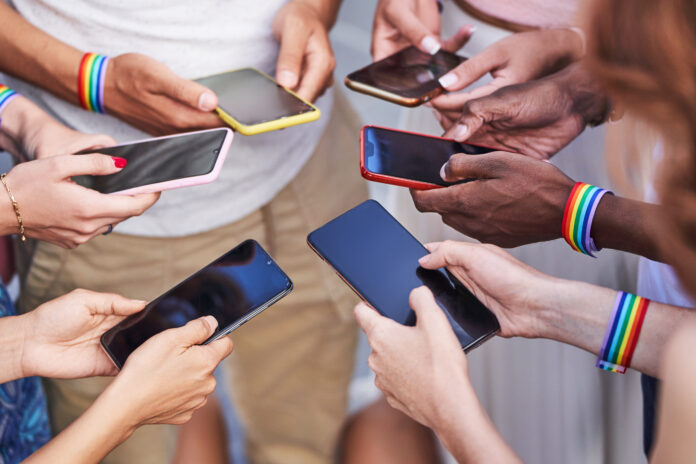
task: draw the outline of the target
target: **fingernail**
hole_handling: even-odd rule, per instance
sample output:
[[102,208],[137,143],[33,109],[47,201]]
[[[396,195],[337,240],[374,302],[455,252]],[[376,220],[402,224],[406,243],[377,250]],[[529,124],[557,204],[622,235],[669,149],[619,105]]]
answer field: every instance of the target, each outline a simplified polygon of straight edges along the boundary
[[207,322],[213,329],[213,330],[217,328],[218,324],[218,322],[216,318],[214,316],[210,315],[209,316],[205,316],[205,318]]
[[214,99],[211,94],[205,92],[200,95],[198,104],[198,108],[203,111],[213,111],[215,108]]
[[470,26],[469,30],[469,34],[472,35],[473,35],[474,31],[475,33],[477,29],[477,27],[472,25],[473,26]]
[[114,164],[116,168],[124,168],[127,164],[127,160],[123,158],[119,157],[112,157]]
[[418,259],[419,264],[423,265],[428,263],[430,259],[430,255],[429,254],[422,257]]
[[440,77],[438,81],[443,88],[448,88],[453,85],[457,82],[457,78],[456,74],[452,73],[448,73]]
[[441,46],[439,42],[435,37],[431,36],[427,36],[422,39],[421,43],[421,47],[425,50],[432,55],[436,54],[440,50]]
[[278,83],[283,86],[291,88],[295,86],[297,82],[297,76],[294,72],[286,70],[282,70],[278,75]]
[[146,304],[147,302],[146,300],[132,299],[131,301],[136,304]]
[[468,131],[468,127],[464,124],[458,124],[453,134],[453,138],[458,141],[462,141],[463,140],[467,137]]
[[445,171],[447,164],[446,162],[445,164],[443,164],[440,170],[440,176],[444,181],[446,176],[446,171]]

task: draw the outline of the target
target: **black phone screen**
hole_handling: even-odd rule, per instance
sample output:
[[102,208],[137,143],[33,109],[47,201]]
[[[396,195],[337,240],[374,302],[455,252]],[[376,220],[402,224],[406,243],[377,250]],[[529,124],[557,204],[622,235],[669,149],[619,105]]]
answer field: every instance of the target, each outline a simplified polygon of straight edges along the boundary
[[349,283],[356,292],[383,315],[405,325],[415,325],[415,314],[410,308],[408,299],[412,289],[425,285],[431,289],[437,301],[448,318],[463,349],[469,349],[500,329],[496,317],[453,277],[443,270],[427,270],[420,267],[417,260],[429,252],[407,230],[376,201],[368,200],[345,213],[310,234],[308,240],[317,253],[332,265],[337,272]]
[[214,91],[218,98],[218,106],[240,123],[247,125],[253,125],[314,111],[312,107],[286,90],[268,77],[251,68],[246,68],[199,79],[195,81]]
[[292,288],[291,280],[256,241],[247,240],[148,304],[144,310],[125,319],[102,335],[102,343],[120,368],[130,354],[151,337],[167,329],[183,326],[190,321],[203,316],[212,315],[218,320],[218,328],[209,341],[239,326],[255,315],[259,311],[289,292]]
[[388,91],[406,98],[418,98],[428,94],[434,90],[441,88],[438,79],[465,60],[466,58],[442,50],[433,55],[420,51],[416,46],[411,46],[348,75],[348,79],[357,82]]
[[451,140],[447,140],[399,131],[367,126],[364,130],[363,137],[364,163],[367,170],[373,173],[444,186],[453,185],[441,179],[440,170],[453,154],[462,153],[475,155],[495,151],[492,149],[461,143]]
[[196,132],[179,136],[158,138],[140,142],[78,152],[77,154],[99,153],[127,159],[127,165],[120,171],[114,174],[103,176],[75,176],[71,179],[80,185],[107,194],[156,183],[208,174],[213,170],[228,131],[228,129],[216,129],[218,130]]

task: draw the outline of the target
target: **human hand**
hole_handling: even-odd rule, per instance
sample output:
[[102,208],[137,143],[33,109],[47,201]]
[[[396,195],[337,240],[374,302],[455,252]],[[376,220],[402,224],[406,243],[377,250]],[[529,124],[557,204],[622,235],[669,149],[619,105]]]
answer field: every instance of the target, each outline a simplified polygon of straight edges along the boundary
[[435,212],[440,214],[444,223],[464,234],[483,242],[506,247],[514,247],[529,243],[551,240],[561,237],[562,222],[566,201],[575,182],[552,164],[517,154],[504,152],[494,152],[480,155],[455,154],[442,168],[443,179],[451,183],[467,179],[473,180],[443,188],[428,190],[410,190],[416,208],[422,212]]
[[318,10],[307,2],[294,0],[286,3],[277,13],[273,22],[273,31],[276,38],[280,43],[280,49],[276,70],[276,79],[279,84],[294,91],[302,98],[308,101],[313,102],[326,91],[333,83],[333,72],[336,63],[328,34],[328,27],[322,19]]
[[95,376],[114,375],[119,372],[100,346],[101,335],[126,317],[143,309],[146,303],[143,301],[131,300],[115,294],[99,293],[78,289],[41,305],[34,310],[21,316],[24,333],[24,345],[22,351],[23,377],[37,375],[44,377],[70,379]]
[[445,423],[462,402],[462,393],[473,392],[468,378],[466,357],[448,321],[427,287],[420,287],[411,292],[409,302],[416,314],[416,325],[412,327],[405,326],[382,316],[363,302],[355,307],[355,317],[367,337],[372,350],[367,362],[376,375],[375,385],[382,391],[391,406],[403,412],[427,427],[436,428]]
[[[99,154],[83,155],[62,155],[28,162],[17,165],[6,175],[6,182],[18,204],[27,236],[52,243],[65,248],[73,248],[107,231],[110,225],[115,225],[133,216],[140,215],[159,199],[159,193],[130,196],[120,195],[106,195],[78,185],[71,180],[71,176],[86,175],[106,175],[119,172],[126,164],[117,168],[116,163],[126,163],[121,159]],[[17,233],[17,219],[7,193],[0,195],[0,223],[4,234]]]
[[525,82],[551,74],[580,59],[584,52],[583,38],[575,31],[570,29],[550,29],[513,34],[493,44],[477,55],[465,61],[439,79],[441,85],[450,92],[459,91],[472,84],[489,72],[493,78],[490,83],[470,91],[443,95],[433,100],[432,105],[436,108],[451,108],[455,106],[461,107],[469,100],[487,95],[502,87]]
[[117,144],[112,138],[106,135],[97,135],[80,133],[61,124],[28,99],[20,95],[3,110],[3,118],[2,131],[0,131],[0,147],[7,149],[17,160],[32,160],[60,154],[71,154],[82,150],[99,148]]
[[141,130],[154,135],[166,135],[179,132],[217,127],[222,125],[221,120],[212,112],[218,105],[217,97],[212,91],[193,81],[182,78],[173,73],[167,66],[147,56],[136,53],[129,53],[110,58],[105,78],[104,101],[107,112]]
[[36,132],[36,136],[28,139],[25,145],[25,150],[30,159],[40,159],[58,155],[66,155],[76,153],[85,150],[96,150],[104,147],[116,145],[116,141],[111,136],[100,134],[87,134],[76,131],[66,127],[60,124],[41,126],[41,130]]
[[436,115],[446,130],[445,136],[458,140],[505,148],[539,159],[549,159],[579,135],[587,124],[595,123],[602,119],[607,107],[607,101],[596,82],[579,67],[573,65],[560,72],[542,79],[502,88],[487,96],[468,101],[462,107],[458,104],[440,103]]
[[140,425],[157,423],[180,424],[187,422],[195,411],[205,404],[208,395],[214,391],[216,383],[213,373],[218,364],[233,351],[233,341],[228,337],[223,337],[206,345],[200,345],[214,333],[217,323],[215,317],[207,316],[188,322],[185,326],[167,330],[152,337],[129,356],[121,372],[115,379],[105,393],[119,408],[129,427],[133,430]]
[[451,52],[456,52],[467,42],[475,30],[473,26],[467,25],[460,28],[454,36],[444,41],[441,40],[441,19],[436,0],[379,0],[375,14],[373,26],[371,50],[374,62],[380,60],[399,51],[407,46],[414,45],[423,51],[432,55],[442,48]]
[[437,269],[445,267],[485,306],[494,313],[500,324],[498,335],[505,337],[520,336],[530,338],[539,337],[546,333],[548,322],[553,318],[546,315],[557,306],[556,298],[562,298],[562,292],[557,291],[556,280],[519,261],[497,246],[462,242],[446,241],[425,245],[431,253],[419,259],[419,264],[425,269]]

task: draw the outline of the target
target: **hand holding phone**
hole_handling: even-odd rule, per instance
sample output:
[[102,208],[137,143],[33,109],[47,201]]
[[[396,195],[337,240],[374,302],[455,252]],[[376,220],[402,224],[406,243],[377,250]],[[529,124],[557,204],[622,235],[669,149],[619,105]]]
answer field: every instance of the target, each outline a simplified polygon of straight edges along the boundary
[[415,47],[411,46],[348,75],[345,79],[346,86],[353,90],[405,106],[412,107],[418,106],[442,94],[446,90],[439,84],[438,79],[467,59],[441,49],[434,56],[424,52]]
[[101,336],[102,346],[119,368],[123,366],[128,356],[149,339],[159,333],[172,328],[178,327],[203,316],[214,316],[219,325],[213,334],[200,342],[207,344],[228,334],[288,294],[292,289],[292,283],[288,277],[255,240],[247,240],[148,304],[143,311],[123,321]]
[[364,300],[383,315],[401,324],[411,326],[415,324],[415,314],[409,306],[409,295],[413,289],[425,285],[432,291],[437,302],[444,311],[462,348],[470,350],[496,333],[499,328],[497,319],[480,301],[446,271],[425,269],[419,266],[418,259],[428,254],[428,250],[421,244],[376,201],[368,200],[343,214],[309,234],[308,243],[315,252],[332,266],[340,277]]
[[[50,157],[18,164],[7,174],[5,181],[15,197],[19,200],[25,235],[31,238],[40,239],[65,248],[73,248],[108,230],[109,225],[115,225],[133,216],[142,214],[158,200],[159,194],[146,194],[123,197],[108,196],[82,187],[73,181],[82,174],[88,173],[96,178],[117,175],[124,169],[116,165],[114,158],[101,154],[90,154],[82,156],[64,155]],[[9,234],[18,232],[16,219],[14,223],[8,222],[8,230],[4,233]],[[5,195],[8,209],[12,210],[9,197]]]
[[299,97],[291,91],[281,86],[268,75],[256,69],[250,68],[246,68],[198,79],[196,82],[214,91],[218,97],[218,106],[215,111],[222,120],[235,130],[244,135],[252,135],[284,128],[317,120],[320,116],[319,109]]
[[452,155],[459,153],[476,155],[495,151],[490,148],[457,142],[450,139],[366,125],[361,132],[361,156],[360,163],[362,176],[368,180],[416,189],[429,189],[454,185],[442,179],[440,171]]
[[72,179],[80,185],[107,194],[131,195],[156,192],[177,188],[200,185],[214,181],[219,174],[233,139],[233,132],[225,128],[207,130],[155,138],[92,150],[80,151],[77,155],[96,152],[123,159],[126,163],[122,170],[114,174],[105,176],[76,176]]

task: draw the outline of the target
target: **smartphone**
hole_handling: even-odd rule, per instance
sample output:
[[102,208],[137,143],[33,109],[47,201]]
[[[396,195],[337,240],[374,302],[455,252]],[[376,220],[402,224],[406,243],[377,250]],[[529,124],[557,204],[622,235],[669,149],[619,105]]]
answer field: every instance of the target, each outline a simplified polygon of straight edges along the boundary
[[450,139],[373,126],[364,126],[361,132],[361,144],[360,167],[362,176],[368,180],[416,189],[430,189],[454,185],[443,180],[440,175],[440,170],[453,154],[460,153],[475,155],[492,152],[496,149],[481,146],[461,143]]
[[148,139],[110,147],[80,151],[75,155],[94,153],[100,153],[126,159],[128,164],[118,173],[102,176],[85,175],[72,177],[73,181],[83,186],[107,194],[117,194],[130,195],[155,192],[210,183],[218,177],[233,138],[233,132],[226,128],[213,129]]
[[350,89],[408,107],[418,106],[445,92],[437,80],[467,58],[441,50],[434,55],[423,52],[413,45],[396,53],[352,73],[345,78],[345,85]]
[[247,240],[231,250],[151,302],[140,312],[128,317],[102,335],[101,346],[120,370],[129,355],[151,337],[165,330],[182,326],[190,321],[210,314],[218,320],[218,326],[214,334],[202,344],[207,344],[228,334],[291,292],[293,287],[291,280],[260,245],[255,240]]
[[291,91],[281,86],[271,77],[259,70],[252,68],[245,68],[237,70],[202,78],[195,81],[215,92],[218,98],[218,106],[215,111],[221,119],[235,130],[244,135],[252,135],[284,128],[317,120],[320,116],[320,109],[302,99]]
[[500,328],[496,317],[470,292],[455,278],[445,270],[428,270],[419,266],[418,259],[427,254],[428,250],[376,201],[370,199],[350,210],[309,234],[308,243],[319,256],[331,265],[339,276],[364,300],[383,315],[399,323],[412,326],[417,320],[409,305],[409,295],[412,289],[424,285],[431,289],[437,302],[447,317],[463,349],[467,351],[477,346],[497,332]]

